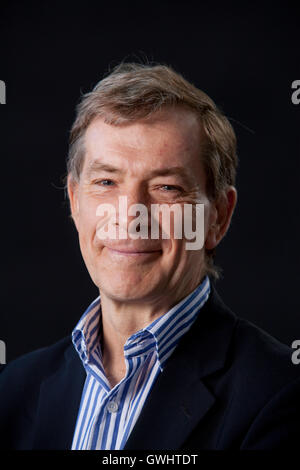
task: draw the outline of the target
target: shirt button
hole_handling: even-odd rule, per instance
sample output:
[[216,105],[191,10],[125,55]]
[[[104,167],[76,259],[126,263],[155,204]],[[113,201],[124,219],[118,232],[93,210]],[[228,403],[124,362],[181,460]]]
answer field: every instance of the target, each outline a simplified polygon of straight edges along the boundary
[[107,408],[109,412],[113,413],[118,411],[118,403],[112,400],[113,401],[108,402]]

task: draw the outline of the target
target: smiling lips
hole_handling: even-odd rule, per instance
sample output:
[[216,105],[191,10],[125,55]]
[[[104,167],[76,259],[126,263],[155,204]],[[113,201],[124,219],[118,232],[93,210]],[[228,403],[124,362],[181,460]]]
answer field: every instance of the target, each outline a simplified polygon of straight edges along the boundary
[[162,249],[151,249],[147,247],[143,248],[139,247],[139,248],[131,246],[115,246],[117,247],[111,246],[106,246],[107,249],[114,254],[118,256],[148,256],[156,254],[161,253]]

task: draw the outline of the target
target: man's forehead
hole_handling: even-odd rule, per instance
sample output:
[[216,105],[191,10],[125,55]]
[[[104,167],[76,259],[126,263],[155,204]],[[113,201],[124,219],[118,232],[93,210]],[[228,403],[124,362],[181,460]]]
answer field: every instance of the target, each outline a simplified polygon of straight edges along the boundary
[[126,145],[133,148],[149,144],[149,140],[153,147],[157,146],[177,148],[191,146],[191,144],[199,144],[199,140],[204,139],[203,127],[198,118],[193,111],[179,108],[175,108],[172,112],[168,109],[159,111],[145,119],[136,120],[122,123],[117,125],[106,123],[103,117],[95,117],[89,125],[85,133],[85,141],[87,146],[91,147],[95,143],[105,145]]
[[92,169],[99,169],[102,163],[110,163],[116,166],[121,166],[126,164],[156,168],[163,170],[169,167],[182,167],[182,174],[187,165],[191,165],[191,160],[199,159],[203,139],[199,128],[199,124],[194,115],[189,114],[187,120],[178,120],[178,115],[175,119],[169,114],[163,119],[157,119],[149,121],[139,121],[120,126],[107,124],[102,119],[98,118],[91,123],[86,132],[85,138],[86,166]]

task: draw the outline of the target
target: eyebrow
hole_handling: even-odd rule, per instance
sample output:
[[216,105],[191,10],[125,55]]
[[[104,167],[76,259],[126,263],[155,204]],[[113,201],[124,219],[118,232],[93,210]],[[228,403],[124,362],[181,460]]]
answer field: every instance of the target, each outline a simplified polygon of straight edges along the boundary
[[[179,176],[186,181],[191,180],[185,168],[177,166],[162,168],[151,171],[148,177],[153,178],[159,176]],[[114,174],[122,174],[126,173],[126,171],[114,166],[113,165],[97,161],[92,161],[87,170],[87,175],[90,176],[94,173],[103,171]]]
[[112,165],[96,161],[92,161],[87,170],[87,175],[89,176],[93,173],[97,172],[104,171],[112,173],[124,173],[124,171]]

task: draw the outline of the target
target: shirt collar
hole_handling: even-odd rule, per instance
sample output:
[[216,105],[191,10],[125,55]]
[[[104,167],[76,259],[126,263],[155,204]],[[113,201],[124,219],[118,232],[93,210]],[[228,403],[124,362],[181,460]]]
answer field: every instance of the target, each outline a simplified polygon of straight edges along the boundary
[[[163,370],[165,362],[173,352],[182,336],[188,331],[197,317],[200,310],[208,298],[210,291],[210,281],[207,275],[200,284],[187,296],[174,306],[167,312],[147,326],[130,336],[127,340],[124,346],[124,357],[141,355],[155,347],[161,371]],[[101,341],[100,328],[99,328],[101,316],[101,300],[99,295],[89,306],[82,316],[72,333],[72,340],[75,348],[85,366],[91,362],[94,354],[96,348],[101,363],[101,350],[100,345]]]
[[100,297],[99,295],[89,306],[84,313],[75,327],[72,332],[72,341],[77,352],[82,360],[83,364],[87,364],[90,360],[91,354],[93,350],[93,345],[96,346],[97,339],[99,339],[99,324],[101,312]]

